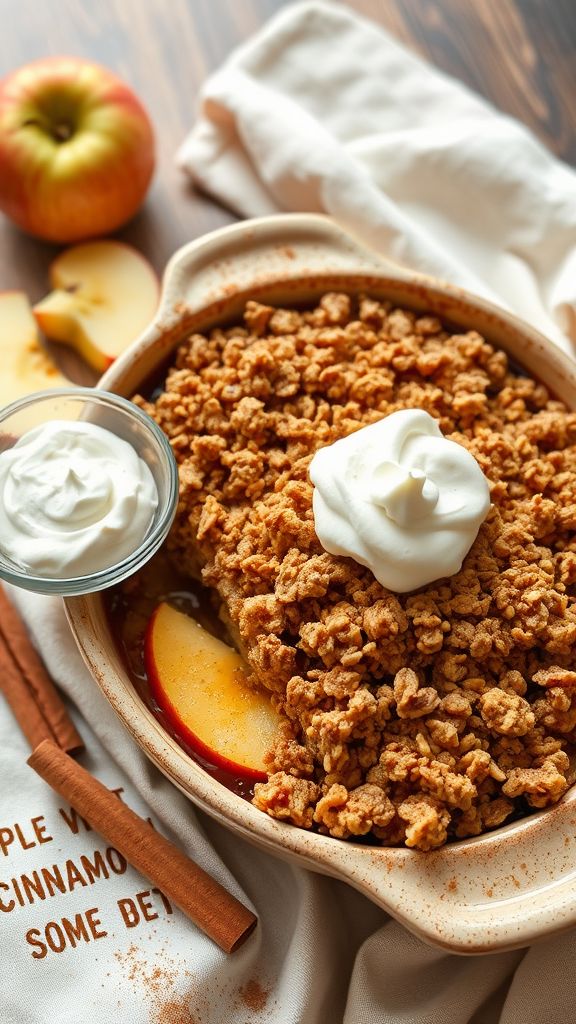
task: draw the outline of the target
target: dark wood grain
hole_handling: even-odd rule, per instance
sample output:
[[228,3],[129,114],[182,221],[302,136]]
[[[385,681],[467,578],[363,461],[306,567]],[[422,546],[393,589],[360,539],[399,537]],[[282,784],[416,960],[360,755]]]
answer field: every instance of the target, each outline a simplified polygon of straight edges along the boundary
[[523,121],[560,157],[576,166],[576,105],[573,100],[576,83],[576,3],[572,0],[396,0],[354,0],[353,7],[380,23],[439,67],[458,78],[483,95],[497,107]]
[[[158,138],[158,166],[152,190],[140,215],[119,234],[142,250],[160,273],[172,253],[185,242],[232,220],[232,215],[192,189],[174,165],[174,152],[193,123],[201,84],[235,46],[249,38],[271,16],[290,0],[98,0],[91,5],[79,0],[0,0],[0,76],[39,56],[72,53],[106,63],[133,86],[150,112]],[[348,0],[348,6],[369,17],[437,66],[468,84],[498,107],[523,121],[557,154],[576,166],[576,105],[573,101],[576,82],[576,2],[567,0]],[[24,288],[34,301],[47,290],[47,269],[56,249],[25,236],[0,216],[0,289]]]

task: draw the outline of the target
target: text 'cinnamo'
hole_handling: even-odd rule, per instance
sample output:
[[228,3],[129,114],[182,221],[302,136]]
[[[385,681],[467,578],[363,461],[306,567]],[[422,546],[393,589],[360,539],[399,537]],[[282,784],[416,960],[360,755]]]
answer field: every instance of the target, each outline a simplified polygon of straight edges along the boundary
[[256,916],[216,881],[127,806],[119,801],[115,795],[50,740],[44,740],[34,751],[27,763],[98,832],[118,849],[135,868],[150,880],[202,930],[226,952],[232,952],[246,940],[257,924]]

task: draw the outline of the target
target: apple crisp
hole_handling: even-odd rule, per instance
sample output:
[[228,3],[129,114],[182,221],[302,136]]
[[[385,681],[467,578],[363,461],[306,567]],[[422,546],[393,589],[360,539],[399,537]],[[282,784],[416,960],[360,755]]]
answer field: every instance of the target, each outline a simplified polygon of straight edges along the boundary
[[[392,307],[368,297],[326,293],[315,308],[302,311],[247,302],[243,325],[190,336],[179,348],[162,390],[150,400],[136,399],[168,435],[180,467],[180,503],[168,544],[177,564],[212,590],[221,616],[259,683],[270,690],[283,715],[283,729],[268,759],[269,780],[255,786],[254,804],[270,816],[343,839],[369,836],[372,842],[431,850],[454,838],[473,836],[559,800],[574,778],[571,753],[576,727],[576,602],[576,416],[474,331],[452,333],[434,317]],[[366,567],[323,551],[315,534],[308,466],[316,450],[390,413],[404,408],[422,408],[437,420],[444,435],[471,451],[490,483],[492,506],[459,573],[399,596],[384,589]]]

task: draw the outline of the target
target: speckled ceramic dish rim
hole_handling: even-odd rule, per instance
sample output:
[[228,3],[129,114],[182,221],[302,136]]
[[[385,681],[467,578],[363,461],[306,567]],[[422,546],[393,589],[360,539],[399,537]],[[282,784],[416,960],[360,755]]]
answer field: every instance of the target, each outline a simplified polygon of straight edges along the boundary
[[[169,736],[135,692],[113,641],[99,594],[66,599],[67,613],[77,642],[92,675],[132,736],[157,766],[193,802],[229,828],[270,853],[348,882],[426,941],[457,953],[481,953],[527,945],[536,939],[576,925],[576,868],[571,849],[576,837],[576,786],[559,805],[481,837],[455,843],[430,853],[363,846],[313,834],[273,820],[212,779]],[[576,366],[539,334],[518,319],[463,291],[397,267],[366,249],[324,217],[312,215],[285,215],[246,221],[203,237],[180,250],[168,264],[158,316],[138,341],[105,373],[101,386],[129,397],[162,365],[177,342],[189,332],[238,318],[247,297],[295,304],[310,301],[327,289],[362,290],[414,309],[429,310],[457,326],[475,328],[511,354],[571,405],[576,407]]]

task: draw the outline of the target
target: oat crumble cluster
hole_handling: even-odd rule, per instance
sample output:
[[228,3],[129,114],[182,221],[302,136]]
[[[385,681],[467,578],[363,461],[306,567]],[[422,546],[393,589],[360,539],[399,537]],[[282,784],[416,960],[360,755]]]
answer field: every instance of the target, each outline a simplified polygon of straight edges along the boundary
[[[162,391],[154,400],[136,399],[168,435],[179,465],[181,495],[169,545],[178,565],[213,589],[221,615],[259,682],[270,690],[285,719],[269,762],[270,780],[255,786],[254,804],[273,817],[343,839],[370,835],[373,841],[430,850],[453,838],[474,836],[519,815],[557,802],[575,778],[571,754],[576,728],[576,604],[576,417],[540,383],[510,368],[506,356],[473,331],[453,335],[434,317],[415,314],[371,299],[331,293],[312,310],[277,309],[248,301],[242,326],[192,335],[179,349]],[[395,410],[420,407],[437,419],[444,434],[471,451],[491,484],[492,507],[459,573],[401,597],[389,592],[359,563],[324,552],[315,535],[308,467],[315,450]]]

